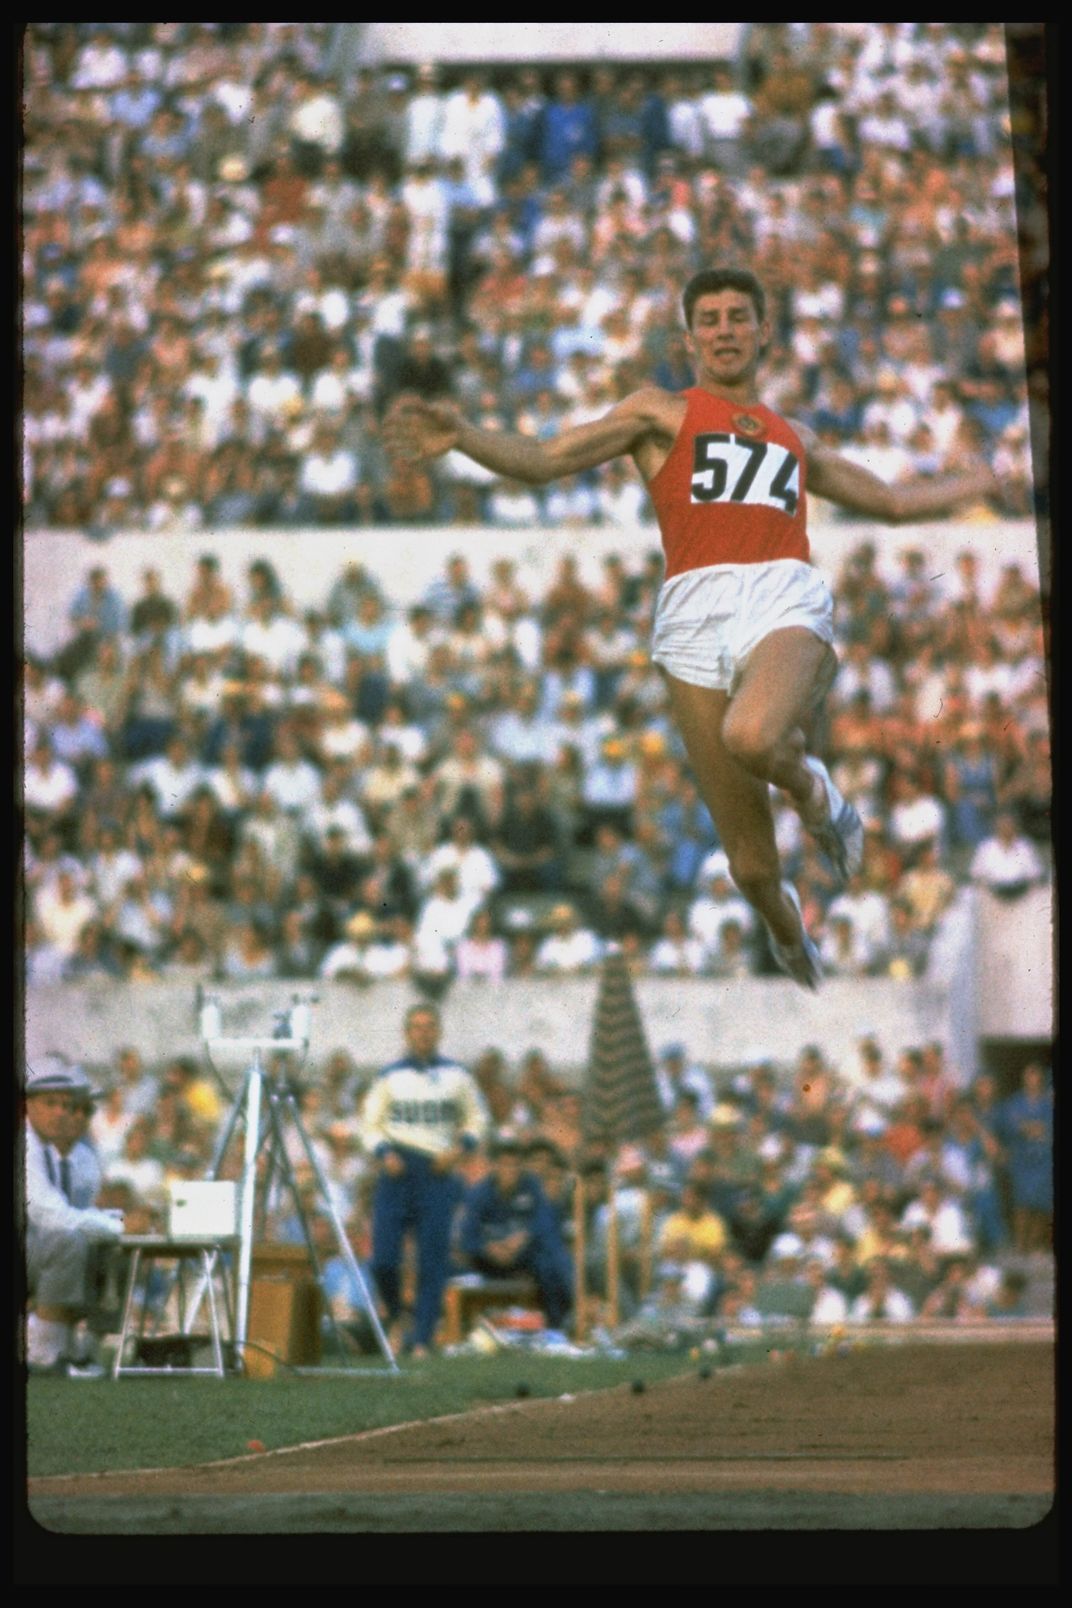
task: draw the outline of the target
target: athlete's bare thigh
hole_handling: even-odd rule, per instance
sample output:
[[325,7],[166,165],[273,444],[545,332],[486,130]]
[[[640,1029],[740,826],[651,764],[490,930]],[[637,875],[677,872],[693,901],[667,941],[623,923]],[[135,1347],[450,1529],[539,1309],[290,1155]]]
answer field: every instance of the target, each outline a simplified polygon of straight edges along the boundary
[[732,748],[741,755],[769,756],[808,719],[817,693],[827,684],[836,659],[832,649],[820,638],[805,627],[793,626],[770,633],[751,651],[726,715],[724,736]]

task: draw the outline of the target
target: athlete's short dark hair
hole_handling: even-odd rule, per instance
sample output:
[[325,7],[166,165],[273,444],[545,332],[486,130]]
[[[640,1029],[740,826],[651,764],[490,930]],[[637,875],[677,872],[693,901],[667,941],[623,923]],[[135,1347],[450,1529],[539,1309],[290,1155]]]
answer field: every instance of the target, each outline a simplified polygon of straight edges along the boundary
[[684,289],[682,301],[686,327],[691,329],[692,317],[696,301],[704,295],[714,294],[727,290],[736,290],[749,297],[755,309],[758,321],[762,322],[766,315],[766,302],[764,290],[756,276],[747,269],[726,267],[702,270],[691,278]]

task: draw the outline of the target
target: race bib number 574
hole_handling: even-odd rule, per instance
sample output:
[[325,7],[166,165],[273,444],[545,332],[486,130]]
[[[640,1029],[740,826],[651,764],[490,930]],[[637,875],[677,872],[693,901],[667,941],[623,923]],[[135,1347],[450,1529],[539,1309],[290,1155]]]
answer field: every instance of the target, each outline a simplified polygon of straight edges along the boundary
[[800,463],[793,453],[776,443],[756,441],[731,433],[713,433],[696,436],[694,446],[694,463],[691,481],[691,500],[695,503],[724,502],[767,506],[781,509],[791,517],[796,513],[800,491]]

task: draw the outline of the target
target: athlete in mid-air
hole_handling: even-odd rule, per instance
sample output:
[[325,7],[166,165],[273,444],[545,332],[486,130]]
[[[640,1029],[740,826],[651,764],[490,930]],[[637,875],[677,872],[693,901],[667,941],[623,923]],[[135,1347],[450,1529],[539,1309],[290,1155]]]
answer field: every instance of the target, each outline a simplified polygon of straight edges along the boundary
[[499,475],[531,484],[547,483],[629,454],[646,484],[660,524],[666,563],[654,624],[653,657],[666,675],[673,712],[737,886],[767,924],[777,965],[804,987],[817,988],[822,973],[816,949],[805,929],[795,887],[781,876],[769,787],[783,789],[843,881],[862,863],[863,829],[855,809],[840,796],[821,760],[807,755],[803,725],[836,673],[830,592],[809,560],[806,490],[865,517],[891,523],[938,517],[995,490],[988,467],[889,485],[758,402],[757,373],[771,336],[762,286],[747,270],[728,268],[697,273],[683,292],[686,340],[698,384],[679,394],[648,387],[631,394],[600,419],[544,440],[477,429],[450,403],[401,397],[388,417],[385,434],[389,450],[417,462],[456,449]]

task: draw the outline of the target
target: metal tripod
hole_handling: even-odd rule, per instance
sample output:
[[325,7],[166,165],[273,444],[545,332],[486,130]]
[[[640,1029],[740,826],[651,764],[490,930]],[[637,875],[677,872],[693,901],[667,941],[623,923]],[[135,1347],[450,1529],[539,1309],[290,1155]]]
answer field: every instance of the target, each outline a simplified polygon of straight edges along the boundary
[[[207,1177],[218,1179],[223,1161],[240,1121],[245,1126],[240,1194],[239,1250],[234,1311],[234,1368],[244,1372],[248,1332],[252,1260],[257,1221],[258,1162],[262,1151],[268,1145],[268,1160],[261,1186],[261,1226],[276,1175],[289,1190],[341,1356],[346,1357],[344,1338],[323,1285],[324,1271],[286,1144],[287,1122],[298,1136],[315,1181],[318,1203],[332,1223],[338,1250],[347,1268],[382,1353],[392,1372],[400,1372],[367,1280],[351,1246],[336,1205],[304,1125],[290,1079],[266,1072],[262,1056],[267,1052],[308,1051],[309,1006],[297,1002],[294,1009],[277,1017],[279,1028],[271,1038],[224,1038],[220,1032],[219,1003],[209,998],[201,1006],[201,1032],[210,1064],[213,1050],[247,1050],[251,1057],[239,1092],[218,1137]],[[206,1274],[188,1313],[185,1332],[190,1332],[211,1274]]]

